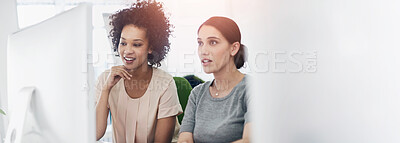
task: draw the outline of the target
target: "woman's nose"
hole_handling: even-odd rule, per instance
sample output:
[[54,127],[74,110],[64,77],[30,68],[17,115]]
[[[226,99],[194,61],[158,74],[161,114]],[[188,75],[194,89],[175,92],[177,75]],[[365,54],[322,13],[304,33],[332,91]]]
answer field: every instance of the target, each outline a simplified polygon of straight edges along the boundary
[[199,46],[199,51],[201,55],[208,55],[209,54],[208,49],[209,48],[205,46],[201,46],[200,48]]
[[134,52],[133,48],[129,46],[130,47],[126,47],[124,51],[125,54],[130,54],[134,53]]

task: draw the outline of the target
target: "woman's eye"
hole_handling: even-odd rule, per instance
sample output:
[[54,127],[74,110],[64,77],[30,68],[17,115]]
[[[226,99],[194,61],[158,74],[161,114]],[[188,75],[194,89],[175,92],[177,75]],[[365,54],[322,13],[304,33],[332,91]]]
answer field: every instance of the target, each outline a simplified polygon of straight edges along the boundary
[[126,43],[122,42],[121,41],[120,45],[124,46],[128,45]]
[[214,45],[218,43],[215,41],[210,41],[210,45]]
[[136,43],[134,44],[133,45],[133,46],[138,47],[142,46],[142,44]]
[[198,42],[198,46],[204,45],[203,44],[203,42],[199,41]]

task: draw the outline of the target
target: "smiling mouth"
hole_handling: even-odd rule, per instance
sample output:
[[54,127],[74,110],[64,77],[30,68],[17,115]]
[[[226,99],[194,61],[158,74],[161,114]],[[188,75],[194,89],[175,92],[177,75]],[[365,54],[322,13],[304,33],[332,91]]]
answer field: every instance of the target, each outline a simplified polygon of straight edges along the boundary
[[123,58],[127,61],[132,61],[136,59],[137,58],[133,58],[125,57]]

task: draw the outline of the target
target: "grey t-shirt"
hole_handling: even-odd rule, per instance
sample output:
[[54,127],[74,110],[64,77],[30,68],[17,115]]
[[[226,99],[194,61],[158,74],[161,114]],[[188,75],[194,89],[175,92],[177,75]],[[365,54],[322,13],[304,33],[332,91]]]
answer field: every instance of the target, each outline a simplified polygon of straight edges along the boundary
[[184,113],[185,113],[180,130],[180,132],[189,132],[193,133],[194,142],[232,142],[241,139],[243,133],[244,125],[250,121],[248,107],[250,99],[246,92],[246,75],[232,90],[228,95],[222,98],[214,98],[210,96],[209,88],[212,83],[211,81],[196,86],[191,93]]

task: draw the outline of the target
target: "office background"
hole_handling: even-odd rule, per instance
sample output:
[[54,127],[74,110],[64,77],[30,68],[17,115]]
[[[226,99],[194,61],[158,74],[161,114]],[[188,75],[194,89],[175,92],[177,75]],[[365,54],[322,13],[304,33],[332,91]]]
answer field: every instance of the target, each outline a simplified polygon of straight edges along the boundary
[[[212,15],[221,15],[233,18],[240,26],[242,33],[242,42],[249,47],[249,63],[243,71],[252,75],[256,80],[252,86],[255,92],[254,110],[257,114],[255,121],[254,137],[259,141],[268,142],[309,142],[328,143],[332,142],[353,143],[395,143],[400,142],[400,89],[400,60],[398,54],[400,50],[400,8],[400,2],[395,0],[303,0],[299,1],[287,0],[272,1],[250,0],[246,1],[234,0],[222,0],[218,1],[206,0],[167,0],[164,5],[171,14],[171,21],[175,26],[174,36],[171,40],[171,50],[162,68],[175,76],[182,76],[190,73],[194,73],[207,81],[213,76],[203,74],[196,54],[196,33],[198,25]],[[1,19],[6,21],[0,28],[1,39],[0,72],[1,79],[6,79],[6,61],[6,36],[17,29],[28,26],[72,7],[81,1],[53,0],[34,0],[28,1],[20,0],[14,1],[8,0],[0,4]],[[116,63],[112,56],[101,13],[106,12],[113,12],[126,6],[127,1],[107,1],[95,0],[93,10],[93,53],[94,57],[96,74]],[[0,108],[7,109],[6,80],[0,80]],[[7,120],[4,116],[0,116],[0,135],[4,137]]]
[[[82,2],[87,2],[92,3],[93,7],[92,17],[93,29],[93,53],[92,53],[95,78],[103,71],[111,66],[119,64],[120,60],[114,57],[111,49],[102,13],[113,13],[120,9],[128,7],[133,2],[129,0],[6,0],[0,4],[2,24],[0,32],[1,56],[0,67],[1,65],[0,73],[1,79],[7,79],[6,70],[7,72],[7,36],[13,32],[33,25],[64,11],[68,10],[76,6]],[[181,77],[186,75],[193,74],[205,80],[212,80],[212,75],[203,73],[201,67],[197,54],[197,29],[201,23],[212,16],[226,16],[234,19],[240,26],[245,24],[245,20],[235,20],[236,15],[241,15],[241,11],[235,11],[234,7],[241,7],[242,2],[238,0],[221,0],[217,1],[209,0],[204,0],[200,1],[192,0],[188,1],[184,0],[158,0],[164,3],[165,11],[170,14],[171,23],[175,26],[173,34],[171,38],[171,49],[167,57],[162,63],[161,68],[168,72],[172,75]],[[0,108],[7,111],[8,107],[7,102],[7,80],[0,80]],[[0,137],[4,138],[6,131],[6,127],[9,122],[7,116],[0,116]],[[243,68],[242,71],[246,73],[250,72],[249,68]],[[246,43],[245,37],[242,42]]]

